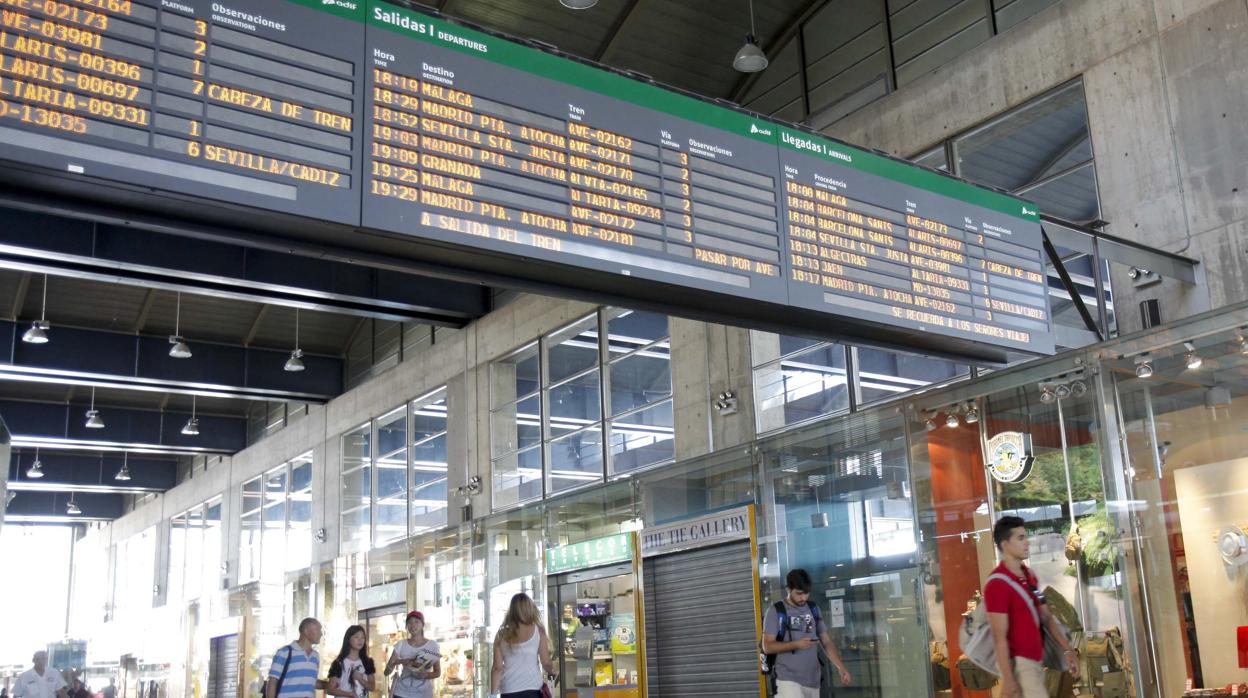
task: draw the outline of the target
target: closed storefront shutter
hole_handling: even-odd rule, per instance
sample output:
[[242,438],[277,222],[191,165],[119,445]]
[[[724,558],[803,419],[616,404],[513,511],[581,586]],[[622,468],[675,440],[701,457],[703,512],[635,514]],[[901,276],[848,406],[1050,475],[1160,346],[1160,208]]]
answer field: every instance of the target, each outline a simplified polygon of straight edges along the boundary
[[650,697],[674,698],[700,696],[723,698],[758,698],[759,681],[755,615],[754,582],[749,542],[739,542],[649,558],[644,563],[647,688]]
[[239,665],[238,642],[238,635],[229,635],[211,639],[210,650],[207,698],[235,698],[238,694],[238,671]]

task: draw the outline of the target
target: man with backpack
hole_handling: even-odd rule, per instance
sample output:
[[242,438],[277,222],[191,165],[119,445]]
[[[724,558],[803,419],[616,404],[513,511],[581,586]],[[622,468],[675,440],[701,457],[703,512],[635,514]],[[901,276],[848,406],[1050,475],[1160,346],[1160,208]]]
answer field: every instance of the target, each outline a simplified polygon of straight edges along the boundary
[[816,645],[821,644],[838,673],[842,683],[848,684],[852,679],[826,629],[817,605],[809,599],[813,584],[810,576],[804,569],[793,569],[786,575],[786,597],[767,610],[763,626],[762,651],[766,655],[767,671],[775,679],[776,698],[819,698],[822,674]]
[[264,690],[264,698],[314,698],[315,690],[323,690],[327,685],[325,681],[318,678],[320,659],[314,647],[322,638],[322,624],[314,618],[304,618],[298,626],[299,639],[279,649],[274,655]]
[[1077,654],[1047,606],[1044,594],[1037,589],[1037,576],[1022,562],[1029,558],[1029,542],[1024,520],[1016,516],[1004,516],[993,527],[993,539],[1001,555],[1001,563],[990,575],[984,587],[984,601],[992,634],[995,658],[1002,685],[1001,698],[1048,698],[1049,694],[1044,681],[1044,627],[1062,648],[1064,663],[1073,677],[1078,677]]

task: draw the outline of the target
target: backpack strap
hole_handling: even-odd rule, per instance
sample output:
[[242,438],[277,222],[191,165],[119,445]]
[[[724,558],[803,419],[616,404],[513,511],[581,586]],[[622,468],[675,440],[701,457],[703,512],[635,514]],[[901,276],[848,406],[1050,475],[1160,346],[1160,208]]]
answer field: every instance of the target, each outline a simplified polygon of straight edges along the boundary
[[775,639],[780,642],[784,641],[785,636],[789,631],[787,619],[787,610],[783,601],[777,601],[774,605],[777,616],[777,624],[778,630]]
[[293,645],[288,645],[286,649],[288,650],[286,662],[284,664],[282,670],[275,686],[274,697],[277,698],[280,694],[289,666],[293,658]]
[[1041,628],[1040,618],[1036,606],[1035,597],[1026,590],[1015,580],[1006,575],[999,573],[994,573],[988,577],[985,585],[995,579],[1003,581],[1007,584],[1022,597],[1036,624],[1037,628]]

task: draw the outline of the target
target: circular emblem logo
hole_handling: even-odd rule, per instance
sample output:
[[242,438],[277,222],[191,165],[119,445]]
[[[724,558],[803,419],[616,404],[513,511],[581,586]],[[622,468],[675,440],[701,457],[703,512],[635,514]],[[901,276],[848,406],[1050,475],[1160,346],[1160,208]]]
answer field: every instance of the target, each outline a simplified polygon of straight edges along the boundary
[[1018,432],[1003,432],[992,437],[987,443],[988,466],[993,478],[1002,483],[1014,483],[1022,481],[1029,475],[1034,459],[1031,453],[1029,436]]

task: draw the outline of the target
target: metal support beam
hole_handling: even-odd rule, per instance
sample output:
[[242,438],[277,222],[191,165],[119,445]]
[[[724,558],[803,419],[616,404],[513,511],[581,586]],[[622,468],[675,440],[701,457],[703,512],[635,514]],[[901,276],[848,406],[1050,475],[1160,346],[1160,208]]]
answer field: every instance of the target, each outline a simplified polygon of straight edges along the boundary
[[1104,337],[1101,330],[1093,318],[1055,248],[1047,236],[1042,231],[1043,243],[1046,254],[1057,273],[1074,306],[1080,315],[1089,331],[1095,334],[1097,342],[1102,341]]
[[[13,303],[8,317],[13,320],[17,320],[21,315],[29,289],[31,282],[31,273],[22,273],[14,297]],[[46,283],[46,280],[41,280],[41,283]]]
[[74,493],[74,500],[81,510],[81,515],[67,515],[66,506],[70,499],[69,493],[20,491],[9,503],[4,512],[5,522],[12,523],[70,524],[114,520],[121,517],[123,513],[123,495],[112,493]]
[[620,36],[639,15],[638,9],[645,0],[629,0],[625,8],[617,15],[617,19],[609,31],[606,39],[593,57],[594,62],[608,65],[614,57],[613,52],[621,45]]
[[[108,492],[142,493],[167,491],[176,484],[177,459],[117,453],[61,452],[41,450],[38,457],[44,477],[36,479],[28,478],[27,473],[36,456],[33,449],[14,449],[8,474],[8,488],[13,491]],[[127,481],[117,481],[115,477],[125,463],[132,477]]]
[[138,228],[95,223],[49,214],[0,208],[0,268],[81,278],[343,314],[460,327],[488,312],[488,288],[482,285],[433,278],[221,242],[178,236]]
[[169,357],[167,338],[143,336],[56,326],[51,332],[51,342],[38,346],[19,341],[24,326],[0,319],[0,337],[10,351],[0,356],[0,380],[106,387],[258,400],[324,403],[342,392],[342,359],[304,355],[306,371],[295,373],[283,371],[288,352],[199,342],[194,342],[194,357],[186,360]]
[[234,454],[246,447],[246,418],[198,414],[200,435],[192,436],[182,434],[181,429],[191,415],[184,412],[160,412],[95,405],[105,423],[105,428],[93,429],[85,427],[86,404],[56,404],[0,400],[0,414],[11,430],[13,447],[24,448],[38,447],[66,451],[123,452],[173,455]]

